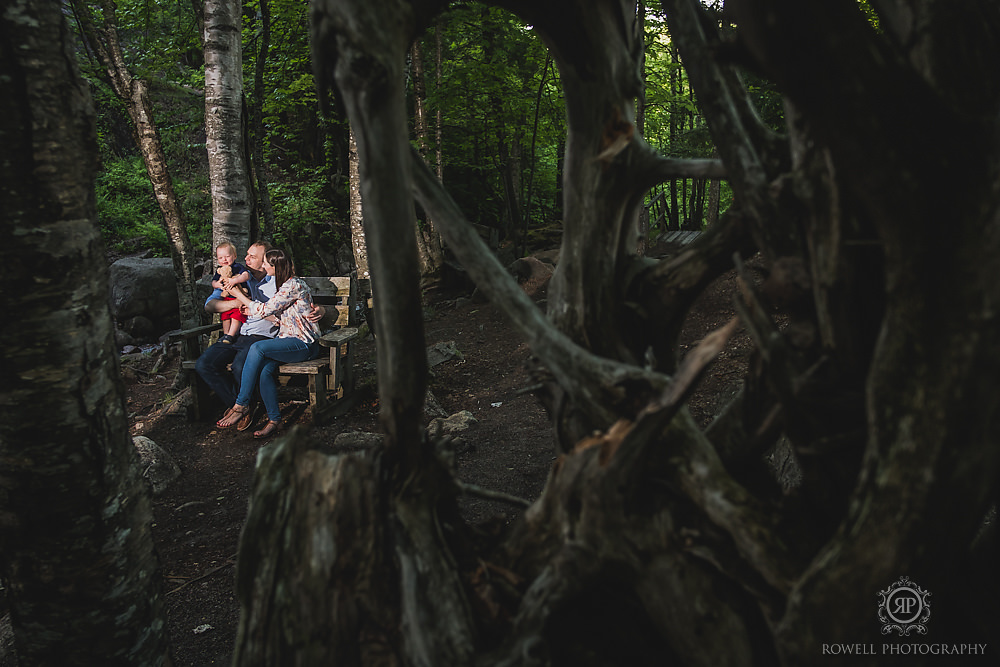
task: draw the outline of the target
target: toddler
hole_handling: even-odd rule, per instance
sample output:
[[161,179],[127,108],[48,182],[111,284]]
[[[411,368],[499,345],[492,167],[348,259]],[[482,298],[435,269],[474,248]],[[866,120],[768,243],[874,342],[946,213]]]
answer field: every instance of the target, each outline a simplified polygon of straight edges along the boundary
[[220,317],[223,327],[223,334],[220,338],[220,342],[231,345],[239,336],[242,325],[247,319],[240,309],[240,304],[231,294],[232,290],[241,290],[246,294],[247,290],[241,285],[249,280],[250,274],[246,267],[236,261],[236,247],[228,241],[219,244],[216,250],[216,257],[219,267],[219,271],[213,275],[212,287],[221,291],[221,300],[233,301],[234,307],[221,313]]

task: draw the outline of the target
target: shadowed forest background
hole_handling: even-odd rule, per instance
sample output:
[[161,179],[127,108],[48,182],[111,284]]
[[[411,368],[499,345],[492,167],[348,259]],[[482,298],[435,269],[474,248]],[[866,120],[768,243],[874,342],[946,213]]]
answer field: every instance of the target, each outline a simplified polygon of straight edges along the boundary
[[[984,663],[996,656],[998,433],[1000,209],[1000,6],[988,0],[838,0],[816,5],[789,0],[665,0],[654,7],[624,0],[366,1],[54,4],[27,0],[4,10],[0,75],[0,211],[11,282],[0,332],[0,582],[20,664],[171,664],[161,579],[150,533],[150,501],[129,434],[105,269],[111,258],[147,249],[174,261],[181,326],[203,320],[196,288],[215,244],[266,239],[291,250],[301,275],[355,274],[373,289],[380,444],[362,452],[324,452],[298,430],[260,450],[239,550],[235,586],[240,612],[232,664],[543,665],[866,665],[935,663],[928,646],[984,646],[967,659]],[[427,426],[426,303],[459,280],[491,303],[530,349],[524,389],[546,409],[555,457],[544,487],[518,519],[490,533],[461,514],[451,438]],[[754,343],[743,379],[710,420],[695,421],[687,402],[739,331]],[[689,345],[679,341],[694,304],[721,276],[734,276],[733,319]],[[544,300],[534,300],[519,286],[512,262],[555,245],[559,255]],[[666,253],[650,252],[664,232],[700,230],[695,243]],[[850,645],[879,646],[879,653],[846,656],[828,648]],[[899,614],[899,594],[921,613]]]

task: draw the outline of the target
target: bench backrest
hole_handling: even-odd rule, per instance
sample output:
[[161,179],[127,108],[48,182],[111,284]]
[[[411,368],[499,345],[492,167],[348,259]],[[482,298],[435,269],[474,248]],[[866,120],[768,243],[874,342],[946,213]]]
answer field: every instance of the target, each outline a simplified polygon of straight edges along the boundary
[[349,276],[309,277],[301,275],[301,279],[309,286],[315,303],[322,305],[329,311],[335,310],[337,315],[335,324],[339,326],[356,326],[358,317],[356,312],[357,290],[357,283]]

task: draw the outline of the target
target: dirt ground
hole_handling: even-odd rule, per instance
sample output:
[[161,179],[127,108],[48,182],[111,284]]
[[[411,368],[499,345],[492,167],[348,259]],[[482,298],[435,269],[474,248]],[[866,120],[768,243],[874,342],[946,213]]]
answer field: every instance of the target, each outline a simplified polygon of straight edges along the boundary
[[[154,500],[154,535],[165,583],[168,619],[175,664],[179,667],[229,665],[239,615],[233,586],[239,535],[246,512],[257,452],[269,442],[254,440],[252,433],[216,428],[213,421],[195,423],[188,421],[182,410],[169,409],[174,367],[168,364],[155,375],[148,374],[152,361],[126,364],[123,374],[133,435],[145,435],[165,449],[179,465],[183,474]],[[478,420],[457,452],[461,480],[530,500],[539,495],[555,455],[547,414],[534,397],[521,391],[531,383],[524,367],[530,351],[495,306],[466,294],[438,295],[425,308],[426,345],[453,341],[463,356],[432,367],[430,389],[447,415],[468,409]],[[377,394],[375,388],[375,343],[371,337],[357,344],[355,362],[361,400],[351,411],[329,424],[308,431],[318,448],[333,452],[335,437],[348,431],[379,433]],[[707,423],[720,403],[733,393],[743,373],[751,344],[746,335],[740,332],[708,373],[688,405],[698,422]],[[731,299],[736,279],[731,272],[712,285],[693,307],[682,338],[682,352],[732,317]],[[468,521],[513,521],[519,512],[515,507],[476,498],[463,498],[463,510]],[[281,392],[284,432],[294,423],[309,424],[305,387],[288,386]],[[4,660],[0,650],[0,667],[17,664]],[[545,299],[543,289],[535,300]]]

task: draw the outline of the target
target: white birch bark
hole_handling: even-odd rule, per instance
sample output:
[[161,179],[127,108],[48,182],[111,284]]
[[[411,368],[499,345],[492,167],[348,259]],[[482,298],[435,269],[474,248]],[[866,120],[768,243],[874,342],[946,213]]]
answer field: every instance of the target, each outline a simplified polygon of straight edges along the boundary
[[241,3],[231,0],[206,0],[205,6],[204,52],[205,56],[205,114],[206,138],[212,198],[213,220],[213,246],[228,240],[236,245],[238,253],[245,252],[250,242],[253,209],[243,137],[244,122],[241,32]]

